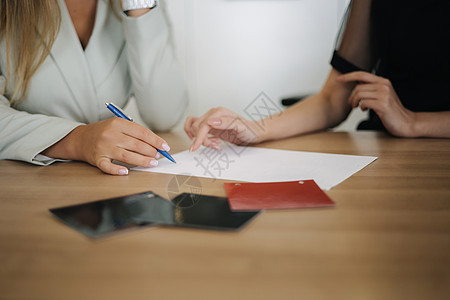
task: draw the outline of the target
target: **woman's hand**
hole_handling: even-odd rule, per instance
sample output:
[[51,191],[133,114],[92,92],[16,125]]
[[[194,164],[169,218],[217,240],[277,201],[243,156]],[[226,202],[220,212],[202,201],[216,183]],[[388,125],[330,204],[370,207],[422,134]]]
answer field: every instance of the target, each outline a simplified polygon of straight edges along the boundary
[[372,109],[379,116],[385,127],[392,135],[403,137],[414,137],[413,128],[415,120],[415,113],[405,108],[402,104],[389,80],[379,76],[366,72],[359,71],[338,76],[337,80],[341,82],[356,82],[357,84],[350,95],[348,100],[350,105],[354,108],[359,107],[364,111],[368,109]]
[[116,175],[125,175],[129,173],[126,167],[117,165],[112,162],[114,160],[133,165],[148,167],[154,167],[159,163],[156,159],[160,156],[156,149],[167,151],[171,149],[165,141],[150,130],[138,124],[116,117],[107,120],[87,125],[82,125],[76,128],[63,139],[58,142],[44,151],[43,154],[50,157],[85,161],[97,167],[106,173]]
[[220,149],[219,147],[220,139],[239,145],[246,145],[259,142],[261,139],[262,127],[256,123],[248,120],[225,108],[220,107],[211,109],[204,115],[198,118],[189,116],[185,123],[184,130],[191,139],[194,139],[193,143],[190,148],[190,151],[195,151],[202,145],[215,149]]

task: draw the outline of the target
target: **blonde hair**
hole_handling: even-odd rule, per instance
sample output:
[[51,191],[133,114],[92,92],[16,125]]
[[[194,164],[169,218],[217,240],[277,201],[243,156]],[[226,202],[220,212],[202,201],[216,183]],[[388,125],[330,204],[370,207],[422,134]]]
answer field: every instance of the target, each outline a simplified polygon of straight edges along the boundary
[[[0,0],[1,4],[0,9],[0,42],[6,41],[6,79],[11,78],[14,82],[14,88],[8,94],[11,103],[21,101],[26,95],[31,78],[50,53],[51,49],[59,31],[61,20],[61,11],[57,0]],[[120,19],[119,13],[121,6],[121,0],[108,0],[116,17]],[[115,7],[114,3],[119,4]]]
[[19,101],[23,99],[27,91],[30,80],[33,75],[48,55],[55,40],[60,27],[61,15],[60,9],[57,0],[1,0],[0,15],[0,41],[6,40],[6,77],[14,80],[14,87],[9,94],[11,102]]

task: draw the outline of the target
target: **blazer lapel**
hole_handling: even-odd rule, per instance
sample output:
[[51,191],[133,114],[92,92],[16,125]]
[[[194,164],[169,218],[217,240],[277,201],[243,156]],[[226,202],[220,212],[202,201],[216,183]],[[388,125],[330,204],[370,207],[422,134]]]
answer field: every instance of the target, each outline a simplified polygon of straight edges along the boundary
[[111,72],[118,61],[124,46],[125,42],[123,35],[123,30],[121,22],[115,14],[111,10],[109,1],[103,0],[99,0],[98,2],[96,19],[94,29],[88,44],[85,50],[85,57],[90,68],[90,70],[95,87],[99,87]]
[[97,104],[96,93],[91,74],[86,59],[85,54],[82,48],[68,12],[64,2],[64,0],[60,0],[61,16],[62,17],[60,31],[51,51],[50,56],[59,69],[67,84],[76,102],[79,109],[85,117],[85,122],[88,123],[99,121],[99,108]]

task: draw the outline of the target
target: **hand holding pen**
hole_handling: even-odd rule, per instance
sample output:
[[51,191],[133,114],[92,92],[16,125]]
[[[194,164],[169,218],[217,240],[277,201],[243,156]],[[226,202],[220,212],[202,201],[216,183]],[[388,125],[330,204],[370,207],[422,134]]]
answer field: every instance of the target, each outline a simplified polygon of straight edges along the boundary
[[115,140],[116,145],[112,144],[107,148],[102,148],[101,152],[109,152],[109,154],[97,160],[96,165],[105,172],[110,174],[125,175],[129,173],[126,167],[117,165],[112,163],[113,160],[123,162],[132,165],[147,167],[154,167],[158,165],[157,159],[162,155],[175,163],[175,161],[168,152],[170,148],[167,142],[154,133],[149,129],[133,122],[133,119],[125,115],[123,111],[117,106],[111,103],[105,103],[106,107],[118,118],[112,118],[103,122],[108,123],[108,131],[105,131],[103,136],[99,145],[106,144],[106,142],[111,142]]
[[43,151],[42,154],[54,158],[83,161],[87,162],[103,171],[104,173],[116,175],[124,175],[128,174],[128,169],[124,166],[112,162],[115,161],[122,162],[131,165],[147,167],[154,167],[158,165],[157,159],[161,156],[159,151],[169,151],[170,149],[166,141],[145,127],[120,117],[121,118],[111,118],[106,120],[84,125],[80,125],[75,128],[63,138]]
[[[125,119],[129,121],[133,122],[133,119],[125,114],[119,107],[112,103],[105,103],[106,107],[114,114],[118,117]],[[163,150],[156,148],[157,151],[172,162],[175,163],[177,162],[173,159],[173,157],[166,151],[170,151],[170,147],[168,147],[167,143],[163,143],[162,146]]]

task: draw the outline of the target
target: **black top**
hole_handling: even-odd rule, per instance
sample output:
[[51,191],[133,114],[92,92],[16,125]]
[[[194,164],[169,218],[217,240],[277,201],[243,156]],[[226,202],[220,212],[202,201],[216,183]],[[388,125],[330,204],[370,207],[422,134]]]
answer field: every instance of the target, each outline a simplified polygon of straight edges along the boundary
[[[376,74],[390,80],[403,105],[411,111],[422,112],[450,111],[450,95],[448,91],[450,87],[450,16],[450,0],[383,0],[361,1],[355,0],[350,5],[349,13],[342,39],[331,63],[334,68],[342,73],[353,71],[357,68],[368,71],[374,70]],[[372,110],[369,115],[369,121],[362,124],[359,129],[385,129],[377,115]]]

